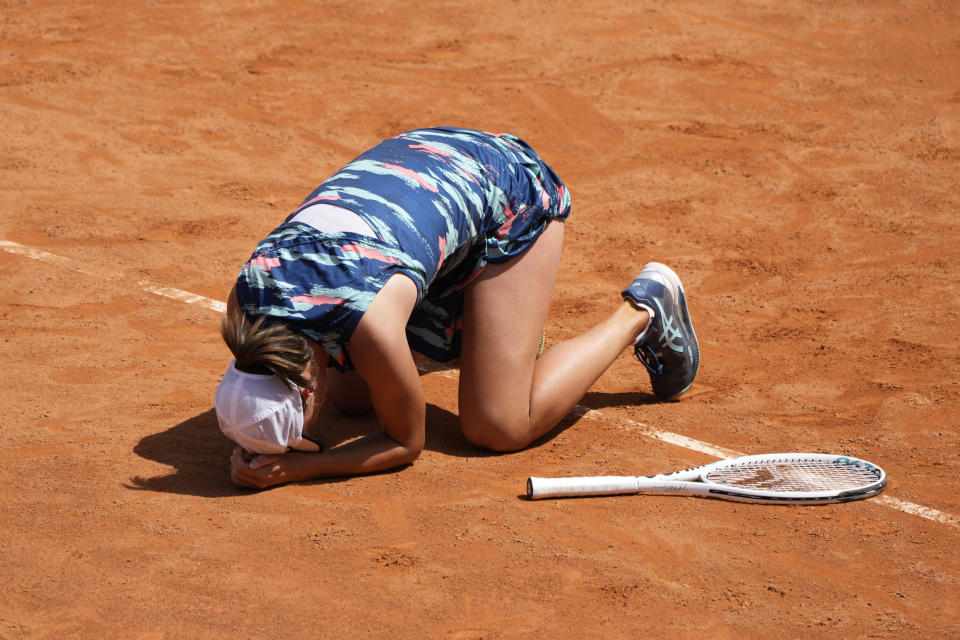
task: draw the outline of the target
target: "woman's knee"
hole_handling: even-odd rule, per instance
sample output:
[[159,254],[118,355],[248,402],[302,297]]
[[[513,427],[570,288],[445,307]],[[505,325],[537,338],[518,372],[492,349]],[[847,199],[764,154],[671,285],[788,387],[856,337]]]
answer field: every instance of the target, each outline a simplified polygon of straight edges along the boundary
[[528,420],[494,420],[479,418],[467,419],[461,418],[461,427],[465,438],[473,445],[497,452],[505,452],[516,451],[526,448],[531,442],[529,435]]

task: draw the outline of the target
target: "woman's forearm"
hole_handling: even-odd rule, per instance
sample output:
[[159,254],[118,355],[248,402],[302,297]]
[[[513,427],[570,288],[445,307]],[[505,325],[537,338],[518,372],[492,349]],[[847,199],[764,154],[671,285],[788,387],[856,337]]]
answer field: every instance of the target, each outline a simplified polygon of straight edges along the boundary
[[410,463],[418,457],[423,449],[405,446],[381,431],[352,441],[319,454],[286,454],[290,456],[296,455],[296,469],[293,473],[298,481],[324,477],[356,475],[391,469]]

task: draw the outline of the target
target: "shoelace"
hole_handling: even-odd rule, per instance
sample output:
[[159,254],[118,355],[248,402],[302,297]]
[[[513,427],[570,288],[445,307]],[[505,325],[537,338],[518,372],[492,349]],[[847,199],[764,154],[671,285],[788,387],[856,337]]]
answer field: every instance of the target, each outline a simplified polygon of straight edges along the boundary
[[664,368],[653,349],[644,342],[634,345],[634,353],[637,358],[651,374],[658,375],[662,374]]

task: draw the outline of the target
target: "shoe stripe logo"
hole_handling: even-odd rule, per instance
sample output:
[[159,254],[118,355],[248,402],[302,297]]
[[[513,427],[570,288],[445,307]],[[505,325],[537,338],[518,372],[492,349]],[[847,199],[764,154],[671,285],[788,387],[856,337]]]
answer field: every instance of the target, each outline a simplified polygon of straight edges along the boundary
[[[682,339],[682,333],[680,328],[674,325],[675,317],[668,316],[663,307],[659,299],[655,299],[654,301],[659,309],[660,317],[661,315],[663,325],[662,332],[659,338],[660,343],[677,352],[683,352]],[[681,344],[675,344],[676,340],[680,340]]]

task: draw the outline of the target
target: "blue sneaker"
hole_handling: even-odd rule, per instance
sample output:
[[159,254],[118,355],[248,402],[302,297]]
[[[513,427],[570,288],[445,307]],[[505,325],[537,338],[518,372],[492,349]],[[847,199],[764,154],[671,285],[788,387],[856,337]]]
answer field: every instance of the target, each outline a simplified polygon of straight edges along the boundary
[[634,346],[636,356],[649,372],[654,394],[663,400],[677,398],[691,386],[697,373],[699,362],[699,347],[689,314],[682,285],[677,275],[668,267],[660,263],[652,262],[647,264],[630,286],[623,290],[622,295],[636,305],[653,312],[653,319],[645,332]]

